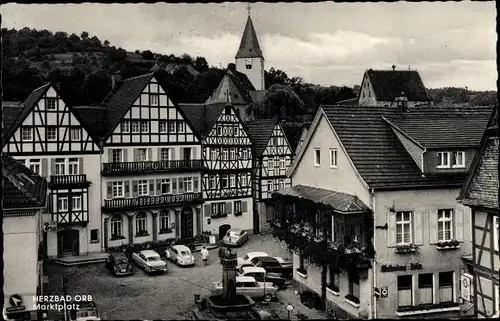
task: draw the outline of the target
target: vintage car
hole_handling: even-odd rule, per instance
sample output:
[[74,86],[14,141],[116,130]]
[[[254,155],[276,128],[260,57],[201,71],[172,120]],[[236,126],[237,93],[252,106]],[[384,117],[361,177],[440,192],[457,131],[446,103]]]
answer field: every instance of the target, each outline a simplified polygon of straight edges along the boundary
[[[254,299],[259,299],[268,302],[272,301],[275,297],[276,293],[279,290],[272,283],[266,282],[257,282],[255,278],[251,277],[241,276],[236,276],[236,292],[239,294],[243,294],[248,296]],[[215,282],[215,286],[214,293],[219,294],[223,291],[223,285],[222,281],[218,282]]]
[[127,276],[132,274],[132,266],[129,262],[128,258],[127,257],[124,253],[110,253],[106,260],[106,266],[111,272],[114,276]]
[[78,309],[71,310],[67,310],[69,315],[69,320],[76,321],[82,321],[101,320],[98,313],[97,308],[94,302],[92,301],[88,302],[84,301],[78,303]]
[[293,276],[293,263],[285,261],[282,257],[267,257],[254,257],[250,262],[256,267],[261,267],[265,269],[269,273],[277,273],[281,274],[284,278],[291,279]]
[[241,229],[237,228],[232,228],[227,231],[227,232],[222,241],[225,246],[230,247],[238,247],[242,245],[246,242],[248,241],[249,237],[248,233],[245,231]]
[[256,257],[270,256],[267,253],[263,252],[250,252],[245,255],[245,256],[237,258],[237,262],[238,266],[253,266],[253,264],[251,262],[252,259]]
[[247,276],[255,278],[259,282],[267,282],[271,283],[276,287],[280,289],[284,289],[287,284],[287,279],[282,276],[281,274],[277,273],[267,273],[265,269],[261,267],[248,266],[238,268],[238,272],[240,276]]
[[137,253],[132,253],[132,260],[141,268],[147,273],[159,272],[160,273],[167,273],[167,267],[166,262],[162,260],[160,256],[156,251],[152,250],[144,250]]
[[182,266],[194,266],[195,264],[195,259],[190,250],[187,246],[183,245],[174,245],[167,249],[166,253],[166,257],[177,265]]

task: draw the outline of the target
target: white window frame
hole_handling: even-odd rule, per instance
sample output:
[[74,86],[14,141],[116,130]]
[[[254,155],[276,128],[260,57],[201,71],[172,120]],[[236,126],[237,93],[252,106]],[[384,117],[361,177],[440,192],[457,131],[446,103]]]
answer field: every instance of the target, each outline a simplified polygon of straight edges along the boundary
[[267,164],[268,170],[273,170],[274,168],[274,160],[271,156],[270,158],[269,156]]
[[112,198],[123,198],[124,196],[124,182],[122,181],[115,181],[113,182],[112,183]]
[[56,158],[54,161],[54,170],[55,172],[51,174],[54,175],[58,175],[62,176],[63,175],[68,175],[66,174],[67,160],[64,158]]
[[314,166],[316,167],[320,167],[321,165],[321,149],[319,148],[314,148],[313,152],[313,156]]
[[236,153],[235,148],[230,148],[230,152],[229,156],[230,160],[236,160]]
[[80,163],[78,158],[69,158],[68,161],[68,175],[76,175],[80,174]]
[[168,133],[168,128],[167,121],[163,120],[160,120],[159,123],[159,133]]
[[185,177],[184,180],[184,191],[188,193],[192,193],[194,189],[193,188],[193,177]]
[[279,190],[283,190],[285,185],[285,183],[284,179],[279,179]]
[[175,133],[176,131],[176,122],[172,120],[169,120],[167,123],[167,129],[168,133]]
[[[123,160],[123,149],[112,149],[111,155],[112,157],[112,159],[108,161],[110,162],[115,163],[121,163]],[[116,158],[116,162],[115,160]]]
[[273,182],[272,180],[268,180],[267,183],[267,188],[268,192],[273,192]]
[[223,136],[223,128],[221,124],[217,124],[216,129],[216,135],[219,136]]
[[159,94],[150,94],[149,97],[149,101],[151,106],[158,106],[159,104]]
[[[452,274],[452,281],[451,285],[447,285],[443,287],[441,286],[441,282],[439,272],[438,275],[438,282],[437,287],[438,293],[439,303],[444,302],[455,302],[456,300],[456,296],[454,288],[455,278],[455,272],[453,271],[444,271],[440,273],[453,273]],[[452,301],[442,301],[441,298],[441,290],[443,289],[447,289],[449,291],[451,290]]]
[[[399,275],[397,276],[396,277],[396,289],[397,301],[397,305],[398,307],[409,306],[413,306],[415,302],[414,301],[414,297],[413,292],[415,287],[415,283],[412,275]],[[407,291],[410,290],[410,304],[408,305],[402,305],[400,304],[399,293],[401,291]],[[409,277],[411,280],[411,288],[404,288],[400,290],[399,284],[398,277]]]
[[68,210],[68,197],[66,196],[61,196],[57,197],[57,211],[60,212],[67,212]]
[[[162,179],[160,183],[160,192],[162,195],[171,194],[172,192],[172,188],[171,179],[169,178],[164,178],[166,179]],[[165,187],[165,192],[164,190]]]
[[493,230],[494,246],[494,251],[499,251],[499,217],[494,215],[493,218],[492,226]]
[[[407,245],[412,244],[413,240],[413,228],[412,224],[413,224],[412,220],[413,212],[409,211],[398,211],[400,212],[396,212],[396,239],[397,245]],[[398,243],[397,240],[398,235],[397,228],[400,224],[402,228],[402,237],[401,242]],[[405,236],[405,226],[408,225],[409,227],[409,242],[404,242]],[[409,213],[409,220],[404,220],[404,213]],[[401,214],[401,220],[399,220],[399,214]]]
[[138,196],[148,196],[149,194],[149,184],[148,180],[139,180],[137,183],[137,188]]
[[35,174],[41,175],[41,160],[39,159],[29,159],[28,162],[28,166],[32,172],[37,173]]
[[135,133],[140,133],[141,129],[141,125],[139,121],[137,120],[132,120],[131,123],[131,133],[137,134]]
[[[46,131],[47,129],[46,135],[47,141],[56,141],[57,139],[57,127],[55,126],[50,126],[46,127]],[[53,133],[53,136],[49,134]]]
[[276,156],[275,158],[274,156],[274,165],[275,169],[279,169],[280,167],[280,158]]
[[239,126],[237,125],[234,126],[234,130],[233,132],[235,137],[238,137],[239,135]]
[[130,120],[122,120],[121,125],[121,133],[130,133],[131,131],[131,127]]
[[249,157],[248,149],[247,148],[243,148],[242,152],[242,156],[243,160],[247,160]]
[[[78,211],[82,210],[82,196],[80,195],[73,195],[72,198],[72,210]],[[75,204],[80,205],[75,207]]]
[[285,157],[280,157],[280,167],[281,169],[285,169],[286,167],[286,161]]
[[158,155],[160,161],[168,161],[170,160],[171,154],[170,148],[160,148],[160,155]]
[[81,128],[79,127],[73,127],[69,129],[71,130],[70,131],[71,141],[80,141],[81,139]]
[[235,188],[236,186],[236,175],[234,174],[230,174],[229,181],[229,187],[231,188]]
[[[21,127],[21,138],[23,142],[29,141],[33,141],[33,127],[29,126],[25,126]],[[28,136],[27,138],[26,134],[30,134]]]
[[[422,274],[417,274],[417,281],[416,288],[418,292],[420,300],[417,304],[430,304],[434,303],[435,297],[434,292],[435,284],[434,275],[433,273],[420,273]],[[430,288],[428,286],[422,287],[420,281],[420,275],[425,275],[429,274],[431,275],[432,284],[431,287],[431,297],[430,302],[422,302],[422,299],[420,298],[424,297],[421,295],[423,290],[420,289],[426,289]]]
[[240,186],[242,187],[246,187],[248,186],[248,182],[247,177],[246,175],[242,175],[240,178]]
[[[55,98],[47,98],[46,101],[46,110],[50,111],[54,111],[57,110],[57,103]],[[53,102],[53,106],[51,103],[48,102]]]
[[122,231],[122,227],[123,217],[122,219],[121,215],[114,215],[111,219],[110,224],[110,228],[111,236],[115,235],[118,236],[122,236],[123,232]]
[[[453,152],[453,163],[452,167],[455,168],[465,168],[465,152],[463,151],[456,151],[458,152]],[[461,155],[461,159],[462,161],[459,165],[457,162],[457,156],[460,155]]]
[[223,151],[222,160],[228,160],[228,157],[229,153],[228,148],[223,148]]
[[209,189],[214,189],[216,185],[216,179],[215,175],[210,175],[209,178]]
[[185,133],[185,122],[180,120],[179,119],[176,123],[176,129],[178,133]]
[[242,212],[242,201],[240,200],[236,201],[234,201],[233,207],[234,213]]
[[338,149],[336,148],[331,148],[330,151],[330,168],[337,168],[338,166]]
[[[442,209],[438,210],[438,226],[437,230],[438,234],[438,241],[449,241],[453,239],[454,235],[454,228],[453,230],[454,220],[455,214],[453,209]],[[446,232],[446,225],[447,221],[450,225],[450,236],[449,238],[445,238]],[[441,230],[442,231],[442,235],[441,239],[439,236]],[[449,217],[446,217],[446,214],[449,214]]]
[[169,212],[165,211],[161,211],[159,215],[159,226],[160,230],[166,229],[170,228],[169,223]]
[[149,133],[149,121],[145,120],[141,120],[140,123],[140,129],[141,133]]
[[[142,213],[138,213],[135,218],[135,222],[136,234],[137,234],[143,231],[147,231],[147,214],[140,212]],[[142,215],[144,214],[144,216]],[[140,214],[140,218],[139,216]]]
[[[229,176],[227,175],[222,175],[221,180],[221,188],[229,188]],[[226,184],[223,183],[226,182]]]
[[213,147],[210,151],[211,158],[209,159],[213,160],[216,160],[218,156],[218,150],[214,148]]
[[[437,168],[450,168],[451,164],[450,163],[450,152],[438,152],[437,155],[441,163],[440,165],[438,161]],[[444,161],[446,161],[446,164],[444,164]]]
[[[137,153],[136,151],[137,159],[136,161],[140,162],[144,162],[149,160],[148,149],[146,148],[137,148]],[[144,156],[144,159],[142,159],[141,155],[145,155]],[[142,154],[141,153],[141,151],[144,151],[144,153]]]

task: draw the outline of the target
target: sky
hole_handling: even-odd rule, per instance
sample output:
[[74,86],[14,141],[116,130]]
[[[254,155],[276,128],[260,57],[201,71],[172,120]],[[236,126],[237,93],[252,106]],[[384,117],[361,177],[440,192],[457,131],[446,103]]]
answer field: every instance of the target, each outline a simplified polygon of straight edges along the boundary
[[[255,3],[251,5],[251,15],[265,59],[266,71],[272,67],[285,71],[289,77],[300,76],[307,82],[322,85],[360,85],[364,71],[368,69],[390,69],[393,64],[400,70],[418,70],[427,88],[456,87],[467,87],[471,90],[495,90],[498,76],[496,64],[496,10],[494,1],[484,2],[458,2],[376,3]],[[145,50],[166,54],[204,56],[210,65],[225,67],[234,60],[248,15],[247,2],[209,4],[54,4],[40,5],[5,4],[1,6],[2,28],[31,28],[80,34],[85,31],[128,51]]]

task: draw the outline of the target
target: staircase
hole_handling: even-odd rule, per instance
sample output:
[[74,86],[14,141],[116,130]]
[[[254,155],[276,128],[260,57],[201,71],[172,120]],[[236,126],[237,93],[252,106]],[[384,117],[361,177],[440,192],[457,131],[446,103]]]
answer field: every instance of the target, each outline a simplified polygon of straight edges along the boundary
[[102,252],[97,252],[95,253],[90,253],[85,255],[75,256],[65,256],[52,259],[52,261],[58,264],[65,266],[71,266],[82,265],[93,264],[104,263],[109,254]]

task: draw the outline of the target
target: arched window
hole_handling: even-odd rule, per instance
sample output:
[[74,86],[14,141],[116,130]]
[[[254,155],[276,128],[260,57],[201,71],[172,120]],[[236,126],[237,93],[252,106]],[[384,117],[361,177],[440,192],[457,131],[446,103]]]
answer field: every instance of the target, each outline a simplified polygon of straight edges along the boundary
[[122,230],[122,216],[119,214],[115,214],[111,219],[111,237],[121,237],[123,233]]
[[169,224],[169,213],[166,209],[165,211],[162,211],[159,216],[159,222],[160,232],[165,232],[170,229]]
[[147,213],[141,212],[136,215],[136,234],[147,233],[147,218],[146,214]]

